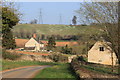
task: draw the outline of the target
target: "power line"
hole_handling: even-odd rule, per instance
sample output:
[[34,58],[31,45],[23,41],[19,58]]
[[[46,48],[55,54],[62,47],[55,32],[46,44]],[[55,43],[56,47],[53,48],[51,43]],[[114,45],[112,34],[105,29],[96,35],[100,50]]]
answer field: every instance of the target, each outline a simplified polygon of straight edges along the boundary
[[62,15],[60,13],[59,18],[59,24],[62,24]]
[[42,9],[40,9],[39,21],[39,24],[43,24],[42,13]]

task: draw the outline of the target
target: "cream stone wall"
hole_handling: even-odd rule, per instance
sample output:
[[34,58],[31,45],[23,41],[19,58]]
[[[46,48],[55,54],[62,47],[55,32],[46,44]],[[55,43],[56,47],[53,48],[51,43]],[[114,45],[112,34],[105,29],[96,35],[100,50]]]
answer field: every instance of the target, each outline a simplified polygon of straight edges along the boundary
[[[113,65],[116,65],[117,58],[114,52],[112,53],[111,54],[111,49],[107,44],[106,46],[105,42],[101,42],[100,41],[96,42],[92,48],[88,51],[88,62],[97,63],[109,65],[112,65],[112,57],[111,59],[112,55],[113,53]],[[100,46],[104,47],[104,51],[100,51],[99,48],[100,47],[102,47]]]
[[44,44],[40,44],[40,47],[45,47]]
[[25,45],[25,47],[35,47],[35,51],[39,51],[40,49],[40,47],[44,47],[44,44],[40,44],[33,38],[31,38]]

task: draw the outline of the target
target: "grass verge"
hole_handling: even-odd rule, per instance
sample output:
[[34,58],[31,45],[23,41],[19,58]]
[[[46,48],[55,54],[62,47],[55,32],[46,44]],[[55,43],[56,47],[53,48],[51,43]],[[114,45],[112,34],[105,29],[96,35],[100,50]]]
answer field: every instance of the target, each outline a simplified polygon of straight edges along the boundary
[[26,66],[39,65],[57,65],[58,63],[49,62],[45,62],[33,61],[14,61],[2,60],[2,70],[5,70],[14,68]]
[[[64,63],[60,63],[62,64],[54,65],[56,66],[46,68],[39,72],[35,77],[35,79],[38,78],[58,78],[56,79],[61,78],[65,78],[63,79],[67,78],[70,79],[77,80],[77,76],[76,75],[72,70],[70,66],[70,64],[66,63],[67,64]],[[33,80],[34,80],[34,79],[33,78]]]

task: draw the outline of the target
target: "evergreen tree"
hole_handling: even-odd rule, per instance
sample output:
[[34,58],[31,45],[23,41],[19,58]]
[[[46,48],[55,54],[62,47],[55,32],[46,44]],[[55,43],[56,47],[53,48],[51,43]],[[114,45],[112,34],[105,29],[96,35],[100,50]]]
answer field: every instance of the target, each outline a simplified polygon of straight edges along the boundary
[[76,22],[77,18],[75,15],[72,20],[72,22],[75,26],[77,24],[77,20]]
[[41,36],[42,41],[43,40],[45,39],[45,35],[43,33]]
[[56,46],[55,37],[53,36],[49,38],[47,48],[49,50],[51,50],[56,47],[55,44]]
[[72,48],[69,48],[67,44],[64,48],[63,46],[61,52],[67,54],[73,54]]
[[15,41],[13,37],[13,35],[11,29],[13,29],[13,25],[14,27],[19,21],[18,15],[14,13],[16,12],[13,11],[13,9],[6,7],[2,7],[2,38],[3,36],[2,43],[2,47],[8,49],[14,49],[16,46]]
[[5,46],[6,49],[14,49],[16,47],[15,40],[14,38],[13,40],[13,35],[11,31],[10,31],[6,33],[5,34],[7,35],[3,35],[3,39],[2,43],[4,43],[1,45]]

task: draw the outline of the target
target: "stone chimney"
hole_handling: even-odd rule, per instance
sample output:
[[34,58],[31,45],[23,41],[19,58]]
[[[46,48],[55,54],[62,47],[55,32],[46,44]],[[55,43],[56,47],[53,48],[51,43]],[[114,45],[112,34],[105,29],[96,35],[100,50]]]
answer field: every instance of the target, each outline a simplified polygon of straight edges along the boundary
[[33,39],[34,37],[36,40],[37,37],[35,32],[33,35]]

